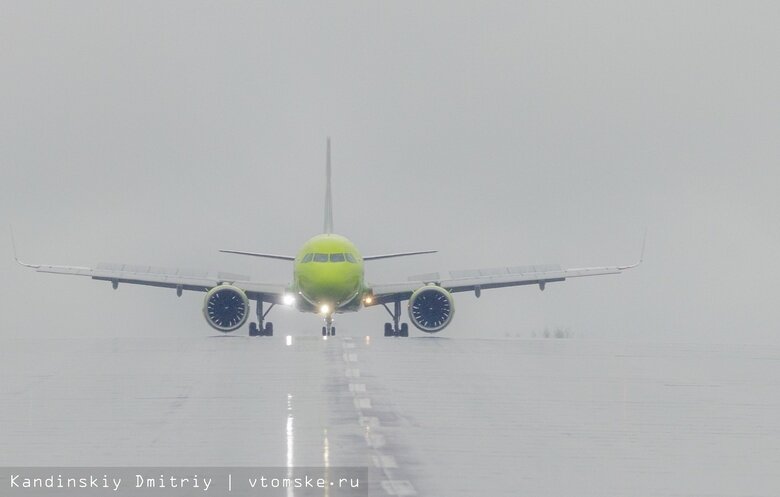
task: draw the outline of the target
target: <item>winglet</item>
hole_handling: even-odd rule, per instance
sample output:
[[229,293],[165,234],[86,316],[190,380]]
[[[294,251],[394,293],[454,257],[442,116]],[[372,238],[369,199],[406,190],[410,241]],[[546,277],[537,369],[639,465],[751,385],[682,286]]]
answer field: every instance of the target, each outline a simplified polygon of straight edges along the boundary
[[13,231],[12,226],[9,225],[10,232],[13,251],[14,256],[14,260],[20,265],[26,267],[35,268],[39,268],[41,265],[36,265],[25,263],[19,260],[17,253]]
[[325,196],[324,219],[324,234],[331,234],[333,230],[332,196],[331,189],[331,148],[330,137],[327,138],[326,177],[326,191]]
[[618,266],[619,271],[620,270],[624,270],[634,268],[639,266],[643,261],[645,249],[647,234],[647,228],[644,235],[642,247],[640,255],[639,261],[631,265],[623,266]]

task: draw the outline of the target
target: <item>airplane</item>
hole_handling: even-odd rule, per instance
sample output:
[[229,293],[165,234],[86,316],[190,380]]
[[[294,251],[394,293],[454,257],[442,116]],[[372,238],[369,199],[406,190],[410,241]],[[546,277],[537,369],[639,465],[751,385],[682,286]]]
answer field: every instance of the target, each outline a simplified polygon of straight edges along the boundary
[[250,300],[255,302],[256,320],[249,323],[248,336],[273,336],[273,323],[265,321],[268,314],[275,305],[291,306],[300,311],[318,314],[324,319],[322,336],[335,336],[334,315],[382,305],[393,319],[384,325],[384,337],[409,337],[408,323],[402,323],[402,302],[407,302],[408,319],[421,331],[429,334],[438,333],[451,323],[454,313],[453,293],[470,291],[480,298],[482,290],[523,285],[537,285],[543,291],[547,283],[562,282],[569,278],[614,274],[639,266],[643,259],[644,243],[639,261],[632,265],[565,269],[558,265],[519,266],[450,272],[448,277],[435,273],[410,278],[402,282],[375,284],[365,282],[365,262],[383,259],[435,253],[435,249],[364,256],[348,238],[334,233],[331,185],[331,145],[328,137],[326,148],[326,178],[323,232],[306,241],[295,256],[225,249],[219,252],[293,262],[292,282],[287,285],[253,281],[248,277],[234,274],[191,271],[119,264],[99,264],[93,267],[61,266],[24,263],[18,259],[12,233],[14,256],[16,263],[43,273],[88,276],[95,280],[110,282],[115,290],[120,284],[135,284],[175,289],[179,297],[185,291],[205,292],[202,312],[208,324],[219,332],[230,333],[242,327],[250,316]]

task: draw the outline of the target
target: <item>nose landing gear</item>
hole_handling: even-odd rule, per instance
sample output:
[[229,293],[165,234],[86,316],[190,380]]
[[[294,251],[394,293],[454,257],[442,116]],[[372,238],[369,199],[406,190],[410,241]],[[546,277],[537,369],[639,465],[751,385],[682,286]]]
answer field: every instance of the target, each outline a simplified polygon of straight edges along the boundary
[[333,315],[331,314],[325,317],[325,326],[322,327],[322,336],[335,336],[336,332],[335,326],[333,326]]

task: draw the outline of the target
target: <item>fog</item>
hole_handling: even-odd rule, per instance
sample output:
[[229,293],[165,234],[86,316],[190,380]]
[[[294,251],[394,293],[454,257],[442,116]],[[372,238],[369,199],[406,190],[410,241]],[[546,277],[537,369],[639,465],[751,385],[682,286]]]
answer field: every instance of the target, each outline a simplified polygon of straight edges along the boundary
[[[780,323],[776,285],[780,272],[780,202],[776,193],[780,178],[780,65],[780,6],[775,2],[603,2],[599,4],[502,2],[267,3],[251,2],[2,2],[0,21],[0,168],[0,220],[14,227],[20,258],[35,263],[89,265],[105,261],[243,272],[274,283],[290,281],[290,264],[217,253],[220,248],[292,254],[322,227],[326,136],[333,138],[334,228],[354,241],[364,254],[434,248],[439,254],[367,263],[368,281],[387,282],[430,271],[544,263],[574,267],[631,263],[639,257],[643,233],[648,230],[644,264],[621,275],[578,279],[539,288],[525,287],[456,295],[456,316],[442,335],[457,337],[531,337],[559,327],[582,339],[775,342]],[[202,293],[177,296],[170,290],[122,285],[115,292],[107,282],[35,273],[13,264],[10,235],[1,246],[0,329],[3,335],[213,335],[201,314]],[[337,317],[340,333],[379,335],[388,316],[381,308]],[[269,314],[277,333],[319,334],[320,318],[276,308]]]

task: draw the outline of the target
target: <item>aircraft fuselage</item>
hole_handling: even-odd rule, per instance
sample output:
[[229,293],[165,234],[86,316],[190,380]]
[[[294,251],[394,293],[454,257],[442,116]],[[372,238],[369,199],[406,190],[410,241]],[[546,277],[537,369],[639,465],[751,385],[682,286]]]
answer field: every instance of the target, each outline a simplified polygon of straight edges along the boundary
[[322,234],[311,238],[302,247],[295,258],[293,288],[298,297],[297,306],[300,310],[325,314],[340,312],[356,311],[361,307],[363,295],[366,291],[364,280],[364,264],[361,254],[350,240],[342,236],[334,234]]

